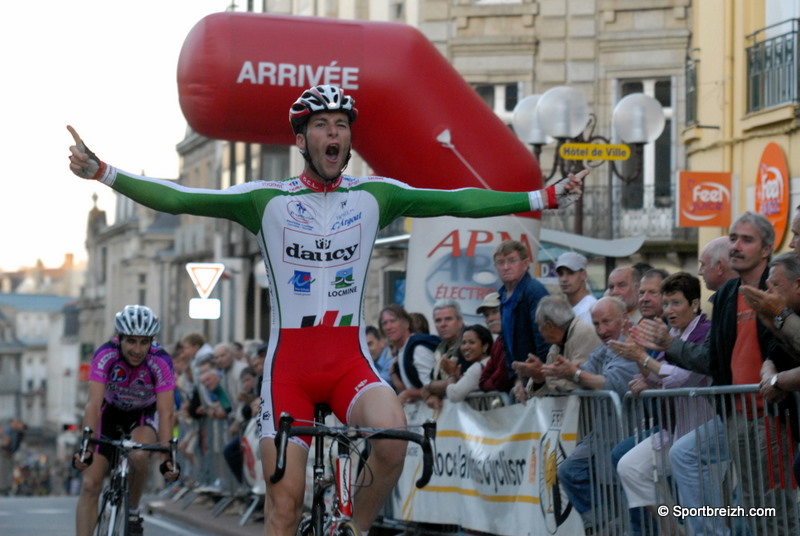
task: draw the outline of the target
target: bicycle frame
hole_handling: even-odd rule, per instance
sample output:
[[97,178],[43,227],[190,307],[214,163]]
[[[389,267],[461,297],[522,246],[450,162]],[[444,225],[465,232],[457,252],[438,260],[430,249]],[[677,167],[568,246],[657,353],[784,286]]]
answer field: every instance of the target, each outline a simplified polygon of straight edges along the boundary
[[114,449],[114,459],[110,460],[110,467],[108,483],[104,488],[101,495],[101,504],[98,511],[98,517],[95,532],[95,536],[128,536],[128,490],[129,462],[128,455],[135,450],[169,453],[174,464],[177,456],[177,442],[175,438],[171,439],[169,447],[165,447],[158,445],[145,445],[131,440],[129,436],[125,436],[121,439],[115,440],[93,437],[91,428],[85,426],[81,442],[81,461],[85,461],[85,455],[90,445],[111,445]]
[[[337,437],[337,454],[334,470],[334,500],[333,509],[330,521],[331,532],[338,526],[351,520],[353,514],[352,491],[352,461],[348,442],[341,437]],[[311,521],[315,534],[323,535],[326,515],[324,497],[328,484],[325,475],[324,454],[325,446],[321,436],[314,444],[313,485],[313,493]],[[325,417],[330,413],[324,405],[318,405],[315,409],[315,426],[324,426]]]
[[[290,436],[311,436],[317,439],[314,443],[312,508],[310,518],[304,519],[298,530],[298,535],[313,536],[348,534],[361,534],[351,522],[353,513],[352,492],[353,480],[352,471],[351,444],[359,438],[395,439],[415,442],[423,448],[423,472],[415,484],[420,488],[425,486],[432,475],[433,456],[432,445],[436,431],[436,423],[430,419],[423,424],[423,434],[403,430],[358,428],[350,426],[328,427],[324,424],[325,419],[331,412],[326,404],[318,404],[315,408],[314,426],[292,426],[294,420],[287,412],[281,415],[275,440],[277,453],[275,473],[268,480],[274,484],[282,478],[285,470],[286,456],[286,447]],[[326,513],[324,497],[325,491],[331,483],[325,478],[325,452],[324,437],[333,437],[337,444],[337,454],[334,471],[334,504],[331,514]]]
[[114,534],[124,536],[128,534],[127,520],[129,509],[127,492],[128,472],[128,462],[127,457],[118,454],[119,461],[110,474],[110,482],[101,495],[101,504],[98,511],[98,518],[95,530],[96,536],[110,536]]

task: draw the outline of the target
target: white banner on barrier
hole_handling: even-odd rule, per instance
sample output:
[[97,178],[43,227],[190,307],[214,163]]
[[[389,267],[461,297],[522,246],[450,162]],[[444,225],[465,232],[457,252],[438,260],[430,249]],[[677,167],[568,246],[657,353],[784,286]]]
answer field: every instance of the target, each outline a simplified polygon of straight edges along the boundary
[[[434,474],[429,484],[421,490],[413,486],[421,471],[421,450],[410,443],[404,471],[392,497],[393,518],[421,523],[454,524],[464,528],[499,535],[517,536],[530,535],[580,535],[584,529],[581,518],[572,508],[557,482],[557,466],[573,449],[576,441],[579,401],[574,397],[533,398],[525,406],[518,404],[489,411],[476,411],[466,403],[446,403],[438,416]],[[433,411],[422,403],[405,406],[409,423],[417,425],[433,415]]]

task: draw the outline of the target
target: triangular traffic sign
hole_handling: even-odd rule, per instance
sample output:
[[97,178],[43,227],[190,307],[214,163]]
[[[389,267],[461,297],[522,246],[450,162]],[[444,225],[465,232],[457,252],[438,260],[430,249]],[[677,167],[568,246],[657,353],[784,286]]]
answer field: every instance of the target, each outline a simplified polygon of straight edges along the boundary
[[186,268],[201,298],[208,298],[218,281],[224,271],[225,267],[223,263],[187,263]]

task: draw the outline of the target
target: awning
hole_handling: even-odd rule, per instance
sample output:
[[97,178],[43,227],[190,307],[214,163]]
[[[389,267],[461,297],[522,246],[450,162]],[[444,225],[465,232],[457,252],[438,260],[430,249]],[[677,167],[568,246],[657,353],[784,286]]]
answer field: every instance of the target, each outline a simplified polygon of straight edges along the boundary
[[589,257],[595,257],[599,256],[620,258],[629,256],[637,252],[642,246],[645,240],[645,236],[640,236],[616,239],[600,239],[559,231],[541,228],[540,233],[540,249],[538,257],[538,262],[549,262],[554,260],[562,253],[566,251],[574,251],[579,252]]

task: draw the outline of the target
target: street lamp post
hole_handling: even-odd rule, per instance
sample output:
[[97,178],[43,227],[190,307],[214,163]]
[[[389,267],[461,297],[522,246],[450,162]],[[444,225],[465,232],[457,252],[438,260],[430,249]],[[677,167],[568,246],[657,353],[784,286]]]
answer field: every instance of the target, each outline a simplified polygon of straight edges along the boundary
[[[609,159],[612,172],[626,184],[634,181],[641,175],[643,167],[643,146],[653,141],[664,131],[665,119],[661,106],[656,99],[642,93],[633,93],[620,100],[614,108],[612,119],[613,128],[619,138],[628,146],[633,165],[632,172],[627,173],[617,168],[616,160],[604,157],[564,158],[561,151],[566,147],[584,147],[571,144],[602,144],[607,147],[612,147],[609,138],[595,133],[596,117],[590,111],[585,97],[576,89],[566,86],[557,86],[542,94],[534,94],[520,100],[513,112],[512,125],[516,134],[521,141],[532,146],[533,152],[544,172],[541,160],[542,148],[554,139],[557,143],[552,167],[544,180],[545,184],[558,173],[562,176],[580,171],[586,167],[597,167]],[[576,205],[575,233],[582,234],[582,197]]]

